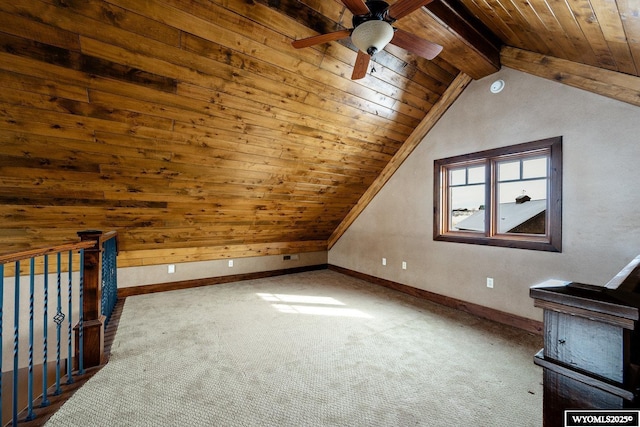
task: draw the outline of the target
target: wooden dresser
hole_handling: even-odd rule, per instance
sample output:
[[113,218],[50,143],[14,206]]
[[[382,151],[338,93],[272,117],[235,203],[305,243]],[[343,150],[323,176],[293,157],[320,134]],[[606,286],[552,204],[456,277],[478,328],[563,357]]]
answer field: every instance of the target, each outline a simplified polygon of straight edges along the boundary
[[552,280],[532,287],[529,292],[536,306],[544,309],[544,347],[534,358],[535,363],[543,367],[544,394],[543,399],[544,427],[564,426],[564,411],[568,409],[611,409],[640,408],[638,372],[640,362],[640,255],[604,286],[598,286]]

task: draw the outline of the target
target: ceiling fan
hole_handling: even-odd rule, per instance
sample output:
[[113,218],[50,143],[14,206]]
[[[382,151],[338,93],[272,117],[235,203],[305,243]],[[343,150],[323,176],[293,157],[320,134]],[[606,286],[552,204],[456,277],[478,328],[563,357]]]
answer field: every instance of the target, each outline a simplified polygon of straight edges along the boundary
[[377,0],[342,0],[342,2],[353,14],[353,29],[347,29],[293,41],[292,45],[296,48],[303,48],[349,37],[358,50],[357,56],[351,79],[361,79],[366,75],[370,58],[377,52],[381,50],[389,43],[393,44],[415,54],[430,60],[436,57],[442,51],[442,46],[428,41],[403,30],[395,28],[391,25],[399,19],[409,14],[434,0],[399,0],[390,6],[386,1]]

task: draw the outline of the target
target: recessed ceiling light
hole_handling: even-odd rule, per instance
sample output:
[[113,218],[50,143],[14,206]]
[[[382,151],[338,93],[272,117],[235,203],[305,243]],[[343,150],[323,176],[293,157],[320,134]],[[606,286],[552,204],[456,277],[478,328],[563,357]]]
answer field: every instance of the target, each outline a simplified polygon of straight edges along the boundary
[[502,80],[496,80],[496,81],[492,83],[490,87],[490,91],[493,93],[498,93],[502,91],[505,85],[505,82]]

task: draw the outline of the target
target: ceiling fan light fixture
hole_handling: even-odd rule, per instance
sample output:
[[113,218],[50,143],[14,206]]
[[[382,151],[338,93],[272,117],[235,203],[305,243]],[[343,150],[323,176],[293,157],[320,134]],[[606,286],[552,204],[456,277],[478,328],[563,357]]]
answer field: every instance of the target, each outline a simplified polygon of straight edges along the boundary
[[393,39],[394,33],[394,29],[388,22],[380,20],[370,20],[359,25],[352,31],[351,38],[352,42],[358,49],[371,55],[381,50]]

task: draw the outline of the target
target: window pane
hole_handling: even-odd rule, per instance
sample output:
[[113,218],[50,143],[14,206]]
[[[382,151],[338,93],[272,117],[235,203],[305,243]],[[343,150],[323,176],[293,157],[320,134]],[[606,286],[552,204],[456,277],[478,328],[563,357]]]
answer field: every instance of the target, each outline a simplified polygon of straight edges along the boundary
[[450,188],[450,204],[451,210],[449,214],[449,230],[463,230],[484,232],[484,213],[485,191],[485,185],[472,185]]
[[500,183],[498,186],[499,197],[498,212],[496,219],[498,234],[511,233],[546,234],[547,190],[547,179],[533,180]]
[[[557,252],[562,252],[562,137],[554,137],[531,142],[470,153],[434,160],[434,204],[433,227],[434,240]],[[489,205],[484,206],[486,200],[490,200]],[[485,228],[485,222],[491,226]]]
[[528,159],[523,161],[523,179],[532,178],[539,178],[547,176],[547,157],[541,157],[539,158]]
[[450,181],[450,185],[454,186],[455,185],[465,185],[466,183],[466,168],[461,168],[459,169],[454,169],[450,170],[449,181]]
[[502,183],[499,184],[499,188],[498,199],[499,203],[515,202],[516,198],[523,195],[528,195],[532,200],[547,199],[547,179],[540,179],[538,180],[517,181]]
[[468,184],[479,184],[485,182],[485,167],[483,164],[482,166],[472,167],[468,168]]
[[498,162],[498,181],[516,180],[520,179],[520,161]]

